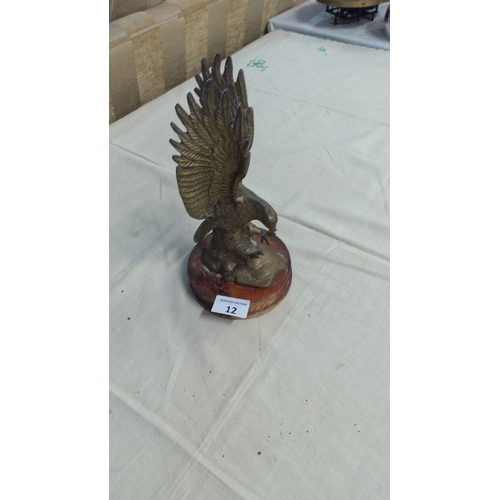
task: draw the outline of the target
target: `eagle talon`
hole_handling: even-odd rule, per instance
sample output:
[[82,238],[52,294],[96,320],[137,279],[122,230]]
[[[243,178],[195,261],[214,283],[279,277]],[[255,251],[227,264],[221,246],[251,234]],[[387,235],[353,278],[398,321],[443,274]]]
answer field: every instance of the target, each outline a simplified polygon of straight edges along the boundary
[[260,251],[256,251],[250,254],[249,254],[247,258],[258,258],[258,257],[263,255],[263,252],[259,250]]

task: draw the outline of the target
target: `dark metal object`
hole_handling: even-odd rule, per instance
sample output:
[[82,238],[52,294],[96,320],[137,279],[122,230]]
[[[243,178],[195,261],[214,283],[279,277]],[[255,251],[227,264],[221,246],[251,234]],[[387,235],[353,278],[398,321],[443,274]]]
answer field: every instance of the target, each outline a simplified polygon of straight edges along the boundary
[[354,8],[349,8],[329,6],[326,7],[326,11],[334,16],[334,25],[337,25],[339,18],[342,22],[342,24],[350,23],[355,21],[359,22],[360,19],[368,19],[372,21],[374,20],[374,18],[378,11],[378,5],[374,6]]

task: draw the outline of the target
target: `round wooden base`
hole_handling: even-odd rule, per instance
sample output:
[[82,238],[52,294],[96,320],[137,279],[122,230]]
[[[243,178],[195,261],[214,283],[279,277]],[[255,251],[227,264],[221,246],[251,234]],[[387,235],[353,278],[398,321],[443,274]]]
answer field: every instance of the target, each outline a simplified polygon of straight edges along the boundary
[[[220,274],[208,271],[203,265],[201,258],[213,237],[210,233],[203,241],[197,244],[191,253],[188,262],[188,275],[191,287],[198,302],[206,309],[210,311],[217,295],[250,300],[250,305],[247,318],[257,317],[268,312],[274,308],[284,299],[291,285],[292,275],[290,255],[284,243],[275,236],[268,236],[270,249],[282,255],[285,260],[285,269],[277,275],[271,285],[267,288],[257,288],[239,285],[223,280]],[[225,318],[239,319],[231,316],[216,314]]]

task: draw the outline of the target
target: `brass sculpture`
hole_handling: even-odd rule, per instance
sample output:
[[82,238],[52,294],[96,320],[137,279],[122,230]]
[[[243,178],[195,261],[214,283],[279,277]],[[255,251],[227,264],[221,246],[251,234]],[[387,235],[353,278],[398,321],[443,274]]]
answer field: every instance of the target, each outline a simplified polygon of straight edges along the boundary
[[[186,131],[171,123],[172,128],[179,135],[180,141],[169,141],[180,154],[172,157],[177,164],[176,174],[179,191],[186,209],[191,217],[204,220],[195,233],[194,239],[198,244],[212,231],[213,235],[207,250],[202,257],[203,265],[210,271],[220,274],[225,281],[253,287],[267,288],[285,267],[285,261],[282,256],[266,247],[263,243],[269,244],[267,236],[275,234],[278,217],[275,211],[269,204],[243,185],[242,181],[248,170],[254,130],[253,111],[248,105],[245,82],[242,69],[234,82],[231,58],[228,56],[222,73],[220,55],[216,54],[211,67],[204,58],[201,65],[201,74],[195,75],[198,86],[194,90],[199,99],[199,106],[190,92],[187,96],[189,114],[177,103],[175,110]],[[262,229],[252,224],[253,219],[262,222],[268,230]],[[260,243],[252,236],[259,235]]]

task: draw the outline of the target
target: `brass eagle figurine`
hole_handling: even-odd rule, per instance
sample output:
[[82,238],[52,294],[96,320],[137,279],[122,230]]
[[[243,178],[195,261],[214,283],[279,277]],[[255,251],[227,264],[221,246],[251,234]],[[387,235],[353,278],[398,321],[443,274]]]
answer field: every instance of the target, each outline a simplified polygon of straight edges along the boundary
[[[210,243],[202,258],[203,265],[210,271],[221,275],[224,280],[242,285],[263,288],[270,286],[275,276],[285,268],[284,258],[264,245],[268,235],[275,235],[278,217],[271,205],[241,184],[248,171],[254,130],[253,109],[249,107],[243,71],[239,71],[236,81],[233,80],[232,60],[228,56],[222,73],[220,55],[216,54],[210,66],[205,58],[201,61],[201,73],[195,76],[198,87],[194,89],[199,99],[199,105],[191,93],[187,95],[189,114],[177,103],[175,110],[186,131],[171,123],[172,128],[179,135],[180,143],[171,139],[170,143],[180,154],[172,157],[177,164],[176,174],[179,191],[185,207],[191,217],[204,220],[195,233],[194,239],[197,244],[213,232]],[[253,225],[252,220],[258,220],[267,227],[268,231]],[[260,236],[260,242],[252,236]]]

